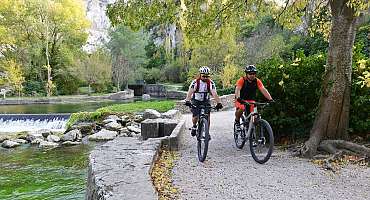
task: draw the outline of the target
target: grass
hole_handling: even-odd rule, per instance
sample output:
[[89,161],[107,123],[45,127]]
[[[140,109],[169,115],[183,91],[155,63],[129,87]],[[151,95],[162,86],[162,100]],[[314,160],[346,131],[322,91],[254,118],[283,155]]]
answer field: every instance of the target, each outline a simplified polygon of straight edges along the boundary
[[118,104],[100,108],[96,111],[105,112],[121,112],[130,113],[143,111],[146,109],[154,109],[160,112],[165,112],[171,109],[173,109],[175,104],[174,101],[166,100],[164,101],[149,101],[145,102],[143,101],[131,103],[122,104]]
[[146,109],[154,109],[160,112],[165,112],[169,110],[174,108],[175,104],[175,102],[170,100],[166,100],[164,101],[149,101],[143,102],[145,101],[135,102],[131,103],[119,104],[103,107],[98,109],[94,112],[85,112],[73,113],[70,117],[66,125],[68,128],[78,121],[95,121],[99,120],[104,116],[114,113],[114,114],[125,113],[132,113],[144,111]]

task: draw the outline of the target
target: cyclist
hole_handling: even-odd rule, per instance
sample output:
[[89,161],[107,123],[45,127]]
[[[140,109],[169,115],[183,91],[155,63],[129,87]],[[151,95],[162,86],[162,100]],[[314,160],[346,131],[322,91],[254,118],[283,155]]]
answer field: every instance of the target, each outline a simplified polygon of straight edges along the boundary
[[[189,87],[186,99],[185,100],[185,105],[187,106],[191,106],[192,104],[196,106],[202,105],[206,105],[210,106],[210,94],[212,95],[217,103],[216,107],[215,107],[217,110],[222,108],[223,107],[217,94],[215,83],[209,78],[210,76],[210,70],[207,66],[203,66],[199,68],[199,75],[197,79],[193,80]],[[191,108],[192,116],[192,120],[193,126],[191,130],[191,135],[194,136],[196,135],[196,126],[198,120],[198,116],[200,111],[199,109]],[[207,121],[210,122],[210,120]]]
[[[242,115],[245,108],[244,102],[255,102],[256,97],[256,93],[257,87],[264,96],[266,98],[270,101],[274,101],[273,100],[267,89],[265,88],[260,79],[256,78],[257,68],[253,65],[247,65],[244,70],[246,74],[245,76],[240,78],[236,83],[235,96],[236,101],[235,102],[236,111],[235,112],[235,123],[236,127],[240,130],[240,119]],[[252,112],[254,108],[254,104],[251,104],[250,107],[249,112]]]

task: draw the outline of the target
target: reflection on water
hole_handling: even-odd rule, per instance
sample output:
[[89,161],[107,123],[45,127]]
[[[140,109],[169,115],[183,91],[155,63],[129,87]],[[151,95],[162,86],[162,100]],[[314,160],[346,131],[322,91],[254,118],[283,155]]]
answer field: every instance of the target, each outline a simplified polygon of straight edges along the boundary
[[84,199],[87,175],[88,155],[93,148],[93,144],[88,145],[83,145],[68,147],[58,148],[46,151],[35,147],[23,146],[13,149],[5,149],[0,147],[0,200],[32,200],[41,199],[46,200],[50,199],[69,200],[79,200]]
[[67,103],[61,104],[39,104],[17,105],[0,105],[0,114],[12,114],[17,113],[28,114],[32,114],[59,113],[71,113],[83,111],[94,111],[98,108],[116,104],[120,104],[135,101],[135,99],[128,99],[130,100],[116,101],[109,101],[93,102],[71,103],[65,104]]

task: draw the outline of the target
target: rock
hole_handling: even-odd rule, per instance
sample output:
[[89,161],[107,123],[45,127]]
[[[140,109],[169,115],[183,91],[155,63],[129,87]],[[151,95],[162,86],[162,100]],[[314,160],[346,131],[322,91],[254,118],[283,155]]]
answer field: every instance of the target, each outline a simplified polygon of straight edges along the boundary
[[141,130],[139,127],[132,126],[128,126],[127,128],[130,132],[134,132],[138,134],[142,131]]
[[111,122],[105,125],[105,128],[109,130],[116,131],[120,130],[122,127],[122,125],[115,121],[113,122]]
[[2,147],[7,148],[13,148],[19,146],[20,146],[20,144],[14,141],[9,140],[5,140],[2,144]]
[[27,140],[21,139],[14,139],[13,141],[18,143],[21,144],[26,144],[27,142]]
[[80,130],[76,129],[72,130],[63,135],[61,139],[63,141],[74,141],[80,139],[78,138],[82,138],[82,136]]
[[145,101],[147,101],[151,99],[151,96],[148,94],[143,94],[142,96],[142,100]]
[[31,141],[31,144],[38,144],[44,141],[44,139],[42,138],[36,138],[35,140]]
[[50,135],[47,137],[47,141],[52,142],[59,142],[60,140],[60,138],[58,136],[54,135]]
[[130,122],[130,120],[129,116],[125,115],[121,116],[121,122],[123,123],[127,123],[129,120]]
[[80,130],[81,134],[86,135],[88,135],[92,133],[94,128],[96,127],[96,124],[92,122],[82,122],[77,124],[76,124],[71,127],[72,131],[73,129],[77,129]]
[[47,138],[51,133],[52,135],[51,130],[45,129],[40,129],[42,130],[38,130],[37,133],[40,134],[45,138]]
[[143,118],[146,119],[156,119],[161,117],[161,114],[157,111],[153,109],[146,109],[143,114]]
[[113,94],[108,97],[110,99],[114,100],[118,100],[129,99],[134,97],[134,91],[129,89],[126,89],[128,90],[118,92]]
[[170,110],[164,113],[162,113],[162,117],[164,118],[173,119],[180,119],[181,115],[180,111],[178,110],[173,109],[171,110]]
[[66,141],[61,144],[64,146],[70,146],[79,145],[82,143],[80,142],[74,142],[70,141]]
[[129,132],[130,132],[126,127],[124,127],[119,130],[120,134],[125,134],[123,133],[127,134]]
[[41,139],[43,140],[44,138],[42,134],[37,132],[32,132],[34,133],[30,133],[26,136],[26,140],[32,143],[35,139]]
[[104,129],[102,129],[102,130],[95,134],[88,136],[89,140],[96,141],[101,141],[112,140],[117,136],[117,132],[116,131],[112,131]]
[[110,115],[105,118],[108,119],[109,119],[113,121],[118,121],[121,119],[116,115]]
[[59,146],[59,144],[54,142],[44,141],[43,141],[39,143],[39,147],[42,148],[54,148]]
[[134,118],[134,122],[135,122],[139,123],[143,121],[145,119],[140,115],[136,115]]

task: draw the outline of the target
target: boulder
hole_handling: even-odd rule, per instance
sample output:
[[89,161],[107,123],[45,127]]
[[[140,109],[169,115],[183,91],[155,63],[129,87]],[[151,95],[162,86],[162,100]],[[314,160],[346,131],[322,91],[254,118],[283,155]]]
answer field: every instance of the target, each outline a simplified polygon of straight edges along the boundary
[[38,138],[34,139],[32,142],[31,140],[31,144],[39,144],[39,143],[44,141],[44,139],[42,138]]
[[35,139],[41,139],[43,140],[44,138],[42,134],[37,132],[31,132],[33,133],[28,133],[27,137],[26,135],[26,140],[32,143]]
[[50,135],[47,137],[47,141],[52,142],[59,142],[60,140],[60,138],[58,136],[54,135]]
[[39,144],[39,147],[42,148],[54,148],[59,146],[59,144],[54,142],[45,141],[41,141]]
[[80,130],[76,129],[72,130],[63,135],[61,139],[63,141],[74,141],[82,138],[82,136]]
[[145,101],[147,101],[151,99],[151,96],[148,94],[143,94],[142,96],[142,100]]
[[171,110],[170,110],[164,113],[162,113],[162,117],[164,118],[173,119],[180,119],[181,117],[181,112],[178,110],[173,109]]
[[51,130],[45,129],[40,129],[42,130],[38,130],[36,133],[40,134],[45,138],[46,138],[51,134],[52,134]]
[[19,146],[20,146],[20,144],[14,141],[9,140],[5,140],[2,144],[2,147],[7,148],[13,148]]
[[21,144],[26,144],[27,142],[27,140],[21,139],[14,139],[13,141],[18,143]]
[[116,131],[112,131],[104,129],[102,129],[102,130],[95,134],[91,135],[88,136],[89,140],[94,141],[101,141],[112,140],[118,135]]
[[133,126],[127,126],[127,129],[131,132],[133,132],[137,134],[141,133],[141,129],[139,127]]
[[64,146],[70,146],[79,145],[82,143],[80,142],[66,141],[61,144]]
[[109,130],[116,131],[120,130],[122,127],[123,126],[116,121],[113,121],[105,125],[105,128]]
[[86,135],[88,135],[92,133],[94,128],[96,127],[96,124],[92,122],[83,122],[76,124],[71,127],[71,130],[76,129],[80,130],[81,134]]
[[120,100],[129,99],[134,97],[134,91],[129,89],[127,90],[118,92],[113,94],[108,97],[109,99],[114,100]]
[[143,114],[143,118],[146,119],[156,119],[161,117],[161,114],[157,111],[153,109],[146,109]]
[[143,116],[139,115],[136,115],[134,118],[134,122],[140,123],[141,122],[144,120]]

